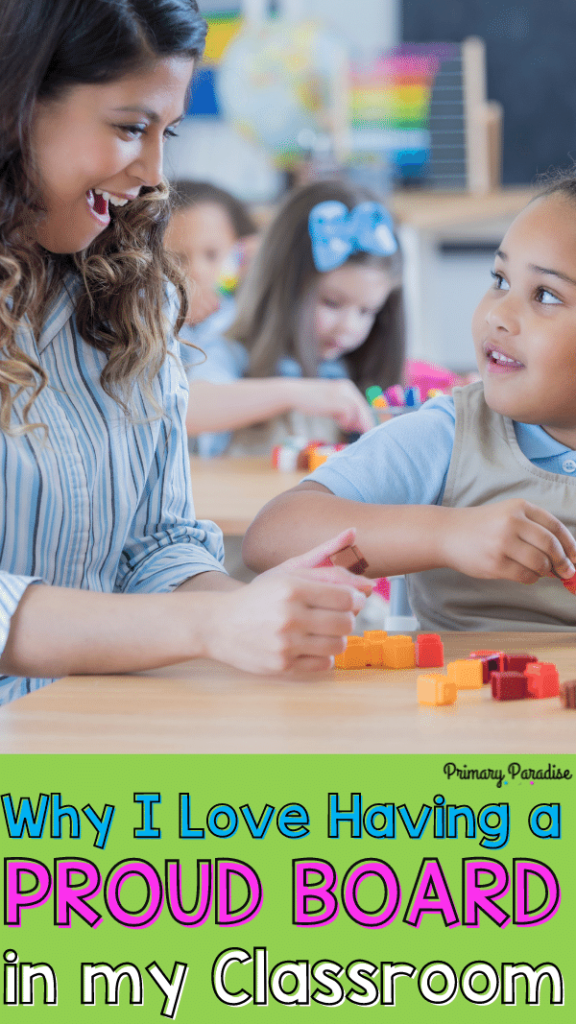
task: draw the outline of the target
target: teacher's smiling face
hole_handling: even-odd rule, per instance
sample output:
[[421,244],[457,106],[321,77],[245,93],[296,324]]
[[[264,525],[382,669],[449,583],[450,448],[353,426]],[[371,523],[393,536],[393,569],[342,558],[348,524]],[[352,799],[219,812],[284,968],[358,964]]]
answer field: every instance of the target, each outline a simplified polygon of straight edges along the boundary
[[84,84],[71,87],[57,99],[38,101],[34,114],[31,137],[32,156],[45,212],[35,234],[43,248],[55,253],[74,253],[86,249],[108,225],[115,212],[138,196],[143,186],[157,186],[162,180],[164,142],[183,116],[194,62],[190,58],[171,57],[158,61],[146,70],[103,84]]

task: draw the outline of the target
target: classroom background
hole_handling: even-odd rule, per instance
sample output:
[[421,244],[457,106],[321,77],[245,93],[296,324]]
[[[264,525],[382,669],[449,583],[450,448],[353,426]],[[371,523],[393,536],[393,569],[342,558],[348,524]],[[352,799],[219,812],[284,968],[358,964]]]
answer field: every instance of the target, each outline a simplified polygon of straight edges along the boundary
[[[229,191],[247,204],[258,225],[265,226],[290,185],[330,177],[346,177],[380,192],[396,217],[403,255],[409,356],[465,375],[475,368],[470,326],[471,313],[488,287],[493,254],[509,224],[535,192],[538,174],[571,164],[576,110],[573,46],[576,35],[576,7],[572,0],[525,0],[508,4],[499,0],[357,0],[353,5],[335,0],[199,0],[210,27],[206,55],[196,74],[188,114],[166,149],[166,171],[172,180],[208,181]],[[471,747],[481,753],[565,754],[574,750],[573,720],[556,699],[492,701],[487,687],[461,693],[458,707],[420,708],[415,693],[416,669],[328,671],[304,682],[252,675],[219,662],[201,659],[136,674],[67,677],[0,709],[0,753],[433,753],[470,754]],[[307,470],[300,465],[281,473],[268,457],[206,458],[190,456],[196,517],[217,522],[231,551],[265,502],[298,483]],[[526,649],[530,657],[557,667],[574,700],[574,633],[463,632],[444,634],[444,661],[462,663],[472,651],[491,649],[499,659]],[[397,576],[392,599],[376,608],[391,636],[417,630]]]
[[288,185],[342,173],[386,195],[397,219],[404,256],[408,354],[466,374],[475,367],[470,328],[471,313],[486,288],[493,252],[512,219],[531,195],[538,175],[553,167],[567,167],[575,153],[572,139],[576,117],[572,42],[576,34],[576,9],[570,0],[534,1],[506,4],[498,0],[453,0],[437,6],[426,0],[360,0],[352,6],[338,0],[203,0],[201,8],[210,25],[205,59],[196,76],[189,113],[167,152],[167,171],[172,178],[210,180],[246,201],[263,225]]

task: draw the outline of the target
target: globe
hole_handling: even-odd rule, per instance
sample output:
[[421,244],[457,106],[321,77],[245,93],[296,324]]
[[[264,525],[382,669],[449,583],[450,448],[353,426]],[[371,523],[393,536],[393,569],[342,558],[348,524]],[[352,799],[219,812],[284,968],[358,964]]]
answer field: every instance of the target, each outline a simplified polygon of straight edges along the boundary
[[225,117],[244,135],[264,145],[281,164],[290,164],[315,134],[332,136],[345,128],[347,72],[347,54],[344,45],[326,29],[310,21],[300,22],[277,19],[261,23],[248,23],[227,48],[222,58],[217,88],[220,105]]

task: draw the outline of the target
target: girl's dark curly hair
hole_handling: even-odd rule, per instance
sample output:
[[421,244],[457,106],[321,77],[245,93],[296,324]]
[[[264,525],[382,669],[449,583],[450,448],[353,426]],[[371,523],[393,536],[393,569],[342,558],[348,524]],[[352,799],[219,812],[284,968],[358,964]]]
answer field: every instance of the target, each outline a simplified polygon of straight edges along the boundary
[[[48,381],[43,369],[17,346],[16,331],[25,314],[38,326],[50,284],[71,266],[82,281],[76,307],[77,327],[85,341],[109,355],[101,379],[103,387],[128,413],[133,386],[138,383],[147,397],[152,397],[152,384],[166,355],[170,328],[165,315],[167,282],[174,283],[180,298],[179,330],[186,314],[186,294],[180,271],[163,247],[163,235],[169,212],[169,185],[142,189],[139,197],[126,206],[113,208],[111,223],[85,251],[64,257],[46,253],[35,240],[35,228],[44,212],[34,172],[30,140],[35,102],[58,99],[77,84],[105,84],[149,68],[156,60],[172,56],[193,59],[203,54],[206,29],[195,0],[49,0],[1,0],[0,11],[0,429],[14,433],[28,432],[38,425],[27,422],[31,405]],[[11,427],[12,407],[17,396],[29,391],[21,427]]]

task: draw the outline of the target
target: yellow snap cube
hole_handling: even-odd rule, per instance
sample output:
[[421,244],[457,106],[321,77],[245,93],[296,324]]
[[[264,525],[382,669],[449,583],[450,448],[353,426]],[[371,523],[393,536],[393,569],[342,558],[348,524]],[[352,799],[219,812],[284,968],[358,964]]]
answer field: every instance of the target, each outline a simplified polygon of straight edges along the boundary
[[457,698],[457,688],[455,682],[444,675],[433,673],[431,674],[422,674],[417,677],[417,694],[419,703],[425,705],[430,706],[449,705],[454,703]]

